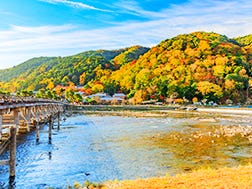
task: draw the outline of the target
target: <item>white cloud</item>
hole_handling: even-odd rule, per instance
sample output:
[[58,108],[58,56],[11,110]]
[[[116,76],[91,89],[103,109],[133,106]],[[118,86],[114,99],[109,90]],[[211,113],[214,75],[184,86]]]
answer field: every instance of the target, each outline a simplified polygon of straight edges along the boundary
[[81,2],[77,2],[66,0],[40,0],[40,1],[53,4],[63,4],[67,6],[69,6],[75,8],[84,9],[88,9],[100,11],[107,12],[112,12],[109,10],[101,9],[96,7],[85,4]]
[[121,1],[115,3],[114,5],[120,13],[124,13],[133,15],[141,17],[150,18],[150,19],[157,18],[161,18],[168,17],[166,16],[168,15],[161,11],[162,12],[149,11],[145,10],[142,8],[141,7],[137,1],[130,0],[126,1],[121,0]]
[[[143,22],[121,22],[112,27],[108,27],[99,29],[85,30],[80,29],[76,26],[71,25],[53,26],[30,27],[18,26],[12,26],[8,31],[0,31],[0,68],[10,67],[10,65],[17,64],[35,56],[64,56],[73,54],[92,49],[115,49],[135,45],[152,46],[157,44],[162,40],[175,36],[182,33],[189,33],[195,31],[211,31],[226,35],[229,37],[235,37],[250,34],[252,30],[252,2],[248,1],[215,1],[217,0],[200,1],[192,0],[191,2],[180,6],[174,6],[170,9],[162,10],[162,17]],[[168,16],[164,17],[165,13]]]
[[34,34],[47,33],[52,33],[57,32],[68,31],[72,29],[76,28],[76,27],[70,24],[66,24],[68,25],[56,26],[48,26],[32,27],[26,27],[13,25],[12,28],[15,32],[26,33]]

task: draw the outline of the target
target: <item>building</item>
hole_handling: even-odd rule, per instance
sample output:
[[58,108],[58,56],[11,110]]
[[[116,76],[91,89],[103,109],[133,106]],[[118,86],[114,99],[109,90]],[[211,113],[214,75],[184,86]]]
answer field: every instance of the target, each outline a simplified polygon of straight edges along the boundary
[[126,99],[126,95],[123,93],[116,93],[112,96],[115,98],[125,99],[124,100]]
[[97,93],[95,94],[94,94],[87,96],[84,98],[84,102],[85,102],[89,101],[86,99],[92,99],[96,101],[96,103],[101,104],[99,103],[104,104],[120,104],[125,100],[126,96],[125,94],[121,93],[116,93],[112,96],[109,95],[105,93]]

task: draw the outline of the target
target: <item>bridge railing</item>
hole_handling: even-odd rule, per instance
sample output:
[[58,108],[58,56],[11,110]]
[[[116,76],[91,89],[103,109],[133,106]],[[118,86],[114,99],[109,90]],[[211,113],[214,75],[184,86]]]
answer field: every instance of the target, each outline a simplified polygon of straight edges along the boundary
[[53,100],[49,99],[45,99],[30,97],[26,97],[10,96],[0,95],[0,106],[3,105],[8,105],[19,104],[23,104],[40,103],[64,103],[61,101]]

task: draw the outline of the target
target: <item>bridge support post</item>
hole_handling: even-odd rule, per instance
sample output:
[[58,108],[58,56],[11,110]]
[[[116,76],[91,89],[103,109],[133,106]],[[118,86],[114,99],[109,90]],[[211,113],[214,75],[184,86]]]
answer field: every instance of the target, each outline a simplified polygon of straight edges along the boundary
[[40,131],[39,128],[40,130],[40,126],[39,123],[40,125],[39,118],[39,112],[37,107],[35,110],[35,112],[36,112],[34,116],[35,116],[35,120],[36,134],[36,142],[39,142],[40,135]]
[[35,127],[36,125],[36,142],[39,142],[40,135],[39,128],[40,130],[39,124],[36,120],[35,125],[36,123]]
[[58,122],[57,129],[60,130],[60,112],[58,110],[57,115],[57,120]]
[[18,132],[19,126],[19,111],[20,110],[16,109],[14,111],[14,123],[17,129],[17,133]]
[[2,141],[2,125],[3,119],[2,112],[0,110],[0,144]]
[[9,173],[10,178],[15,178],[16,170],[16,134],[17,128],[13,127],[11,127],[10,130],[10,144],[9,148],[10,152],[9,167]]
[[30,128],[31,116],[31,109],[30,106],[27,110],[27,131],[30,132]]
[[51,114],[49,117],[49,134],[48,135],[49,143],[51,143],[52,137],[52,133],[53,123],[53,119]]

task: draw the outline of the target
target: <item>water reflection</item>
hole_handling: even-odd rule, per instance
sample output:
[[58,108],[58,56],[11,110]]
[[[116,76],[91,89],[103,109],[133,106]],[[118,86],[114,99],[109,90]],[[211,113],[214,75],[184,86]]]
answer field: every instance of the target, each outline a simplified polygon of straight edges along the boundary
[[48,153],[48,159],[51,160],[52,158],[52,152],[50,150]]

